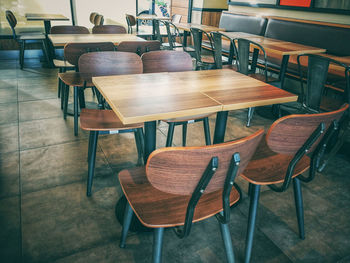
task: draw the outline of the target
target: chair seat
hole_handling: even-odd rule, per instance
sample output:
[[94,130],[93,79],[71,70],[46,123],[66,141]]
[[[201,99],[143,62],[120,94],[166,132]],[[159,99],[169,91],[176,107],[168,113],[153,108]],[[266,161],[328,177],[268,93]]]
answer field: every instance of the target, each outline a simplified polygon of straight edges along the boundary
[[43,34],[37,33],[31,33],[27,32],[29,33],[23,33],[18,36],[18,39],[21,40],[45,40],[46,38],[47,37]]
[[[256,151],[248,165],[241,176],[249,182],[254,184],[261,185],[269,185],[273,184],[282,183],[286,175],[287,169],[289,164],[293,157],[290,155],[286,155],[278,154],[270,150],[266,143],[265,137],[263,138],[260,143]],[[305,155],[298,163],[294,170],[293,178],[308,170],[310,166],[310,158]]]
[[56,59],[53,59],[53,63],[55,67],[60,68],[72,68],[72,69],[76,67],[68,62],[68,61]]
[[204,114],[192,116],[187,117],[183,117],[170,119],[162,120],[163,121],[168,123],[173,122],[185,122],[195,120],[203,119],[212,115],[213,113],[209,114]]
[[111,110],[107,110],[87,109],[85,108],[81,110],[80,117],[80,123],[81,129],[85,130],[94,131],[100,131],[121,130],[134,129],[143,127],[143,123],[127,125],[124,125],[115,113]]
[[66,72],[64,73],[58,73],[59,78],[63,81],[62,82],[66,84],[66,85],[73,86],[83,87],[84,86],[84,82],[86,81],[86,85],[87,87],[91,87],[95,85],[92,84],[92,78],[91,74],[84,74],[76,72]]
[[[151,228],[179,226],[184,225],[186,214],[186,209],[191,196],[187,195],[179,195],[163,192],[153,187],[147,179],[145,172],[145,167],[136,167],[129,170],[124,170],[119,173],[119,180],[124,193],[139,220],[146,226]],[[205,191],[200,199],[196,207],[193,220],[195,222],[208,218],[222,211],[222,190],[206,194]],[[230,197],[230,202],[231,206],[237,202],[240,198],[239,193],[235,187],[233,187]]]
[[213,56],[207,55],[202,55],[201,58],[201,62],[204,63],[213,64],[215,63],[214,58]]

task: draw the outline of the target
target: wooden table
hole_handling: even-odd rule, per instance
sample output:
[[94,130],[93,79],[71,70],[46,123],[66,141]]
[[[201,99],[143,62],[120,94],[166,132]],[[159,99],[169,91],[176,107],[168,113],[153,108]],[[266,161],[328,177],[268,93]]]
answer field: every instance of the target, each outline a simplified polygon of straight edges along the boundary
[[48,37],[51,41],[53,45],[53,46],[58,47],[63,46],[68,43],[83,43],[104,42],[112,42],[116,45],[123,41],[145,41],[144,39],[132,34],[49,34]]
[[217,113],[214,137],[214,143],[223,142],[225,133],[228,111],[238,109],[296,101],[297,96],[288,92],[252,78],[228,69],[220,70],[196,71],[183,72],[142,74],[100,77],[94,77],[92,81],[124,124],[131,124],[145,121],[145,162],[156,145],[156,121],[163,119],[192,116],[198,114]]
[[51,21],[55,20],[58,21],[67,21],[70,19],[60,14],[49,14],[31,13],[26,13],[25,16],[28,21],[44,21],[45,30],[45,34],[48,35],[50,32],[51,25]]
[[[152,20],[152,35],[155,40],[155,29],[154,20],[171,20],[171,18],[169,17],[160,17],[156,15],[148,14],[143,14],[136,17],[137,20]],[[138,24],[138,23],[136,24],[137,28],[137,32],[139,27]]]
[[308,46],[290,42],[269,38],[263,36],[255,35],[243,32],[220,32],[226,35],[232,39],[242,38],[250,40],[259,44],[264,48],[267,54],[272,53],[283,56],[281,64],[279,78],[279,83],[275,84],[282,88],[283,88],[284,84],[285,75],[288,65],[290,55],[295,55],[317,53],[322,53],[326,52],[326,49]]

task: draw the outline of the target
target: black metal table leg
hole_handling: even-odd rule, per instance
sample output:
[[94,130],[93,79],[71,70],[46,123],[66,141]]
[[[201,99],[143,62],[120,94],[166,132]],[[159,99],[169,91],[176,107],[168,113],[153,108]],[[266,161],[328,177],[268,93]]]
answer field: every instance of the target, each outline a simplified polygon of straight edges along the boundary
[[187,47],[187,38],[188,32],[186,31],[184,31],[183,36],[183,47]]
[[48,37],[48,34],[50,34],[51,26],[51,21],[49,20],[44,20],[44,25],[45,31],[46,41],[48,52],[49,62],[48,60],[49,65],[47,66],[52,67],[53,67],[53,58],[55,57],[54,48],[51,42]]
[[214,135],[213,144],[216,144],[224,142],[225,133],[227,121],[228,113],[228,111],[222,111],[217,113],[215,128]]

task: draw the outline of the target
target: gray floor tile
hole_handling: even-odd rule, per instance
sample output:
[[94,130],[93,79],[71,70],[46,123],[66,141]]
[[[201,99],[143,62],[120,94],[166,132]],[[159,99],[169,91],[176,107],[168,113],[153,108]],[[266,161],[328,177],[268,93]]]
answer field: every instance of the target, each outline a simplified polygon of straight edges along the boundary
[[0,198],[2,198],[17,195],[19,194],[19,152],[14,152],[10,153],[6,153],[0,154]]
[[62,111],[60,107],[60,102],[56,97],[55,99],[45,100],[32,101],[22,102],[19,103],[19,121],[26,121],[42,119],[50,118],[55,117],[60,117],[63,115]]
[[17,88],[11,87],[7,87],[9,88],[0,88],[0,103],[10,103],[17,102]]
[[54,118],[41,120],[37,120],[29,122],[23,122],[19,123],[20,141],[20,149],[23,150],[31,148],[35,148],[45,146],[74,141],[86,138],[87,135],[88,134],[81,130],[79,132],[79,136],[74,136],[73,126],[73,118],[67,116],[67,120],[63,120],[63,118]]
[[0,104],[0,125],[5,124],[14,123],[18,122],[18,107],[17,103],[8,103],[4,104]]
[[[87,153],[88,144],[87,140],[82,140],[76,142],[57,145],[24,151],[21,151],[21,176],[22,190],[24,193],[38,190],[79,181],[86,182],[88,170]],[[95,177],[107,178],[111,176],[112,172],[102,152],[98,150],[96,160]]]
[[18,150],[18,124],[16,123],[12,123],[14,124],[10,124],[0,125],[0,153],[12,152]]
[[12,69],[1,69],[0,79],[16,79],[17,77],[17,75],[16,70]]
[[2,79],[0,77],[0,89],[12,90],[16,90],[17,88],[17,79],[4,79],[6,78]]
[[1,230],[0,239],[0,256],[1,262],[10,263],[21,262],[21,239],[20,216],[20,204],[19,197],[14,197],[12,198],[0,199],[0,226]]
[[25,262],[46,262],[70,255],[77,251],[83,250],[97,245],[111,239],[116,239],[119,235],[121,227],[117,222],[114,213],[114,207],[118,196],[115,185],[96,193],[90,198],[86,197],[85,183],[74,183],[69,185],[53,188],[37,192],[26,194],[22,196],[22,218],[23,258]]
[[25,101],[41,100],[48,99],[52,99],[57,98],[57,86],[56,88],[57,82],[55,85],[54,83],[50,85],[37,85],[33,84],[33,86],[19,86],[18,89],[18,102]]

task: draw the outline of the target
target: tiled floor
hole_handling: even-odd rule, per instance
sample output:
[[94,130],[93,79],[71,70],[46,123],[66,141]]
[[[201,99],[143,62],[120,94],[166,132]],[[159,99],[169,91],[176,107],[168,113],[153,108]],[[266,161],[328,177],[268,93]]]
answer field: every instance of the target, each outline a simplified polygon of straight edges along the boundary
[[[2,60],[0,66],[0,262],[150,262],[152,246],[152,232],[130,233],[125,250],[118,247],[121,227],[115,217],[115,205],[122,193],[116,176],[119,170],[136,165],[137,157],[133,134],[102,136],[99,141],[95,177],[92,197],[86,198],[87,150],[87,133],[80,131],[78,137],[74,137],[72,117],[64,121],[57,96],[57,70],[44,69],[35,61],[23,70],[18,69],[17,61]],[[350,262],[350,171],[349,156],[338,154],[321,174],[312,182],[303,186],[305,213],[306,240],[299,240],[297,233],[297,226],[292,190],[279,194],[264,188],[261,196],[252,258],[252,262]],[[225,262],[225,255],[218,225],[215,218],[195,224],[189,237],[180,241],[170,229],[165,232],[163,262]],[[244,256],[244,247],[249,201],[245,193],[248,185],[241,179],[237,179],[244,192],[242,202],[232,212],[230,227],[237,261],[242,263]],[[245,127],[246,111],[236,111],[230,113],[226,136],[226,140],[247,135],[262,127],[268,128],[272,122],[255,115],[250,129]],[[198,123],[189,126],[188,145],[204,145],[203,127]],[[157,148],[165,145],[167,126],[161,123],[157,131]],[[179,128],[175,131],[174,145],[181,145],[181,132]],[[215,115],[210,119],[211,131],[214,127]]]

